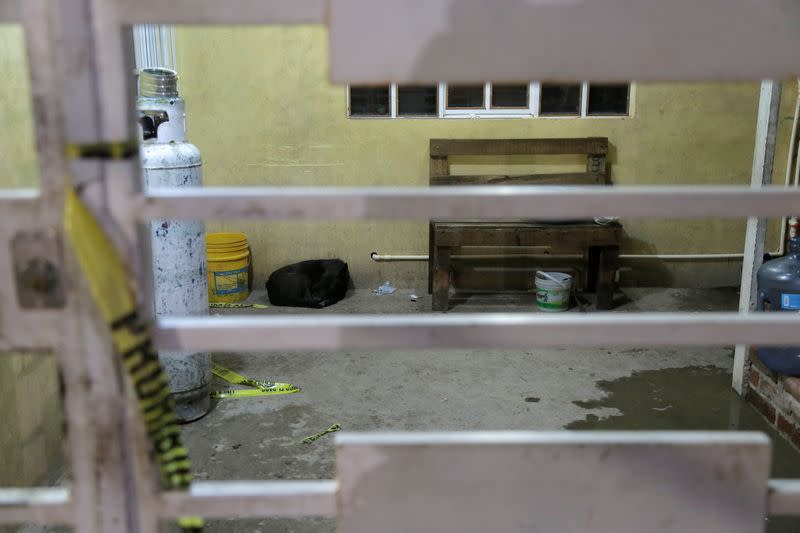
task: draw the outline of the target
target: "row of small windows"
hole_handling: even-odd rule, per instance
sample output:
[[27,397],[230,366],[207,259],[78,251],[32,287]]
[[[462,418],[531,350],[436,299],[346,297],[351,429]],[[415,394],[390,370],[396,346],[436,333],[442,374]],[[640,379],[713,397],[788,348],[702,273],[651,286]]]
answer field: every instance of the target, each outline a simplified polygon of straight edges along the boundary
[[385,86],[349,86],[348,108],[350,117],[439,117],[473,115],[526,116],[624,116],[630,114],[631,84],[602,84],[586,83],[564,84],[529,83],[523,84],[490,83],[470,85],[443,84],[426,86],[389,85]]

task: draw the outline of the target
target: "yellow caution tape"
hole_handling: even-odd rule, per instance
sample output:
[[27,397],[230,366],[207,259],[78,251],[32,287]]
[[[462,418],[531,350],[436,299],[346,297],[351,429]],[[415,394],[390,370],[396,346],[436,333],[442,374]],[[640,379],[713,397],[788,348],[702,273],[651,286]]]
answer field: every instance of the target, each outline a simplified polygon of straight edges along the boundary
[[[66,194],[64,221],[66,235],[87,281],[92,296],[110,329],[113,345],[132,381],[139,401],[139,405],[153,449],[160,465],[163,484],[169,489],[188,490],[192,478],[187,450],[183,445],[174,410],[174,402],[167,384],[167,380],[153,347],[150,329],[139,317],[129,275],[119,254],[94,217],[70,187]],[[202,532],[204,520],[200,517],[178,517],[178,524],[184,533]]]
[[236,398],[255,397],[282,394],[288,394],[300,392],[300,389],[290,384],[284,383],[275,383],[273,388],[245,389],[230,389],[213,391],[211,394],[211,399]]
[[253,387],[253,389],[230,389],[214,391],[211,392],[211,397],[215,399],[245,397],[253,397],[283,394],[288,394],[300,392],[301,388],[288,383],[273,382],[262,380],[256,380],[241,375],[214,362],[211,373],[232,384]]
[[262,304],[258,304],[254,303],[250,304],[246,303],[235,303],[213,302],[209,302],[209,308],[231,308],[235,309],[244,308],[265,309],[269,307],[269,306]]
[[102,159],[117,160],[130,158],[138,154],[139,146],[138,140],[127,140],[123,141],[88,143],[68,143],[65,147],[65,156],[70,159]]
[[336,432],[342,429],[340,423],[335,423],[326,429],[318,433],[309,436],[301,440],[300,442],[306,444],[310,444],[317,440],[323,436],[330,433]]

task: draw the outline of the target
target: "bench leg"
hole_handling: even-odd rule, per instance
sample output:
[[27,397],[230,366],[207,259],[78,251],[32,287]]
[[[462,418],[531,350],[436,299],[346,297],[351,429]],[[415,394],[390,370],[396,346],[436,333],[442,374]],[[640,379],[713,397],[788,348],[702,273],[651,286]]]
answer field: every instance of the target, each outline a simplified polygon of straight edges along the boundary
[[434,243],[435,239],[434,224],[429,222],[429,246],[428,269],[428,294],[433,294],[434,260],[435,254]]
[[618,266],[618,261],[619,247],[613,246],[600,248],[596,287],[597,297],[597,310],[608,310],[613,308],[613,298],[615,286],[615,279]]
[[594,293],[597,289],[599,266],[600,247],[594,246],[590,246],[585,249],[586,276],[584,290],[589,293]]
[[433,285],[432,310],[446,312],[449,306],[449,293],[451,262],[451,251],[449,247],[437,247],[434,249],[433,268]]

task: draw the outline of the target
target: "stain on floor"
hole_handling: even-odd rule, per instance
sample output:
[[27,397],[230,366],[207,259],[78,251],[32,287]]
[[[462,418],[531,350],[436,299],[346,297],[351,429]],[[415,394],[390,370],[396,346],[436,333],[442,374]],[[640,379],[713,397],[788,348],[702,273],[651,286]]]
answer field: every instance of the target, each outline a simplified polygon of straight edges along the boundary
[[[605,398],[574,402],[588,409],[615,409],[620,413],[602,418],[590,412],[584,419],[568,424],[566,429],[589,430],[732,430],[765,432],[773,442],[773,461],[771,478],[800,478],[800,452],[779,435],[769,423],[752,407],[731,390],[731,374],[726,370],[710,366],[641,371],[612,381],[600,381],[597,386],[606,393]],[[795,533],[800,531],[800,518],[774,517],[768,520],[767,533]]]

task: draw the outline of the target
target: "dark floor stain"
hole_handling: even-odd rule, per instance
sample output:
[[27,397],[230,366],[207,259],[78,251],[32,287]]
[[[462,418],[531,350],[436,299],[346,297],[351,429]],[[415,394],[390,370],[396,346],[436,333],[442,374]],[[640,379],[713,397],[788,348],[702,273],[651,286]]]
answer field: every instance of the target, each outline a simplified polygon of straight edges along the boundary
[[526,397],[525,400],[525,402],[533,403],[537,403],[541,400],[540,399],[539,397]]
[[[773,429],[759,413],[731,390],[731,375],[728,371],[714,367],[691,367],[637,372],[631,376],[612,381],[600,381],[597,386],[608,394],[604,399],[573,402],[586,409],[611,408],[619,410],[622,414],[603,418],[590,413],[585,419],[568,424],[566,429],[595,430],[722,430],[761,431],[767,434],[773,441],[773,457],[772,476],[780,478],[800,478],[800,452],[794,448]],[[767,533],[795,533],[800,531],[800,518],[777,517],[769,520]]]

